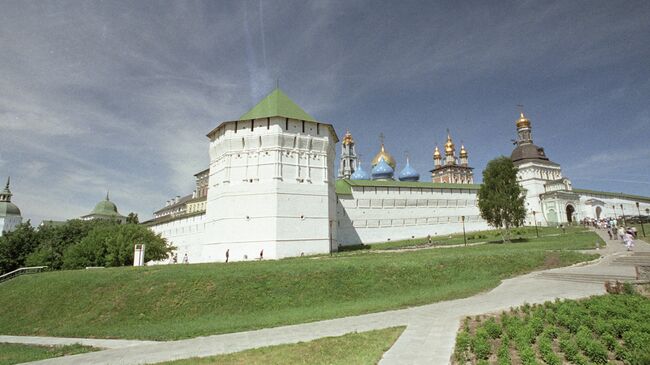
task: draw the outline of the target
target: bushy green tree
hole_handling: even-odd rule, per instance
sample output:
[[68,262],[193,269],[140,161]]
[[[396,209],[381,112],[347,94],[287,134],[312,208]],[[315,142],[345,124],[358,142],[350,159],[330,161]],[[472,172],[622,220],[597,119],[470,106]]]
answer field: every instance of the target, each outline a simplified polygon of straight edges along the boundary
[[9,272],[21,267],[25,266],[26,257],[35,250],[39,243],[38,235],[35,229],[31,225],[30,220],[25,223],[18,225],[14,231],[6,232],[0,239],[0,273],[4,273]]
[[68,269],[81,268],[91,266],[127,266],[133,264],[134,244],[146,244],[145,261],[164,259],[173,248],[159,235],[155,234],[146,227],[133,224],[105,226],[98,227],[89,232],[78,244],[69,247],[66,251],[63,258],[63,268]]
[[525,218],[525,198],[522,189],[517,181],[517,169],[509,158],[503,156],[498,158],[491,160],[483,172],[483,182],[478,193],[478,204],[481,216],[485,220],[494,227],[501,230],[503,242],[510,241],[510,228],[523,225]]
[[139,224],[139,221],[138,214],[133,212],[131,212],[127,215],[126,219],[126,223],[129,224]]
[[38,231],[39,247],[27,257],[26,264],[30,266],[47,266],[52,269],[57,270],[63,268],[63,257],[66,250],[70,247],[78,244],[93,230],[99,227],[112,226],[117,226],[116,222],[104,220],[84,220],[74,219],[66,222],[60,225],[49,225],[41,226]]

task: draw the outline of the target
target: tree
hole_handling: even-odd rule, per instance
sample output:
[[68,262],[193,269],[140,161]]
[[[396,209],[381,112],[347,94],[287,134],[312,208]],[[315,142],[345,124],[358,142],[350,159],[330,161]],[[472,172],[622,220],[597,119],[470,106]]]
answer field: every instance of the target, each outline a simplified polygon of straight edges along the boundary
[[498,158],[491,160],[483,172],[483,182],[478,193],[478,204],[480,211],[481,217],[494,227],[501,230],[503,242],[510,241],[510,228],[523,225],[526,213],[524,204],[525,198],[522,189],[517,181],[517,169],[509,158],[503,156]]
[[39,245],[37,249],[27,257],[26,264],[30,266],[47,266],[52,269],[57,270],[61,269],[63,265],[63,257],[66,250],[70,247],[76,245],[82,241],[90,232],[98,227],[113,226],[117,225],[116,221],[102,220],[86,220],[74,219],[68,221],[61,225],[49,225],[41,226],[38,230],[38,237]]
[[18,225],[14,231],[6,232],[0,239],[0,273],[4,273],[9,272],[21,267],[25,266],[26,257],[35,250],[39,243],[37,232],[31,225],[30,220],[25,223]]
[[132,224],[124,225],[101,226],[94,229],[77,244],[69,247],[66,251],[63,258],[63,268],[68,269],[82,268],[89,266],[127,266],[133,264],[134,244],[145,244],[145,262],[153,260],[161,260],[168,257],[168,254],[175,248],[167,244],[166,240],[159,235],[154,233],[145,226]]
[[126,223],[129,224],[138,224],[139,222],[138,214],[133,212],[132,212],[130,213],[129,213],[126,219]]

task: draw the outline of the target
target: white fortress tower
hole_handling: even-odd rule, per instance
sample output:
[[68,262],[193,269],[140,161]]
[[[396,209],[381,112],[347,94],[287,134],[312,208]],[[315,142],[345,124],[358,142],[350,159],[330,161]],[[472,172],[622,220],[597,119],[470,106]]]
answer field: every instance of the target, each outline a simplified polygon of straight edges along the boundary
[[231,261],[265,258],[272,259],[329,252],[336,249],[336,201],[334,168],[336,135],[332,125],[316,121],[277,88],[238,120],[223,122],[207,135],[210,139],[210,170],[205,222],[205,231],[200,250],[194,253],[203,262],[225,261],[227,252]]

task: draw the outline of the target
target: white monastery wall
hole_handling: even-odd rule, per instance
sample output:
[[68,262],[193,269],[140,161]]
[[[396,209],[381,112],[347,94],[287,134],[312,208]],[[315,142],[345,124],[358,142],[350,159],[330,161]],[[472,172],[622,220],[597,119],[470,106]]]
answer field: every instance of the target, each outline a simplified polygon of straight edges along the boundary
[[[627,216],[635,216],[639,215],[639,210],[641,215],[648,215],[645,209],[650,209],[650,203],[645,200],[635,200],[631,198],[619,197],[614,197],[608,194],[588,193],[580,193],[580,212],[582,217],[593,218],[598,218],[597,210],[600,208],[600,218],[608,218],[619,217],[624,214]],[[639,208],[635,205],[639,201]],[[621,204],[623,207],[621,210]]]
[[[183,256],[187,253],[189,261],[193,263],[198,262],[204,262],[209,260],[202,259],[202,241],[204,236],[205,226],[205,214],[201,214],[188,217],[172,220],[165,222],[159,223],[150,227],[153,232],[159,234],[174,246],[178,248],[174,251],[178,254],[179,263]],[[164,259],[161,263],[167,263]]]
[[415,237],[436,236],[462,232],[462,223],[461,216],[465,216],[465,228],[467,232],[488,229],[487,223],[480,217],[476,199],[477,190],[465,189],[392,187],[352,186],[352,195],[339,195],[337,211],[338,223],[338,242],[342,245],[349,245],[405,239]]

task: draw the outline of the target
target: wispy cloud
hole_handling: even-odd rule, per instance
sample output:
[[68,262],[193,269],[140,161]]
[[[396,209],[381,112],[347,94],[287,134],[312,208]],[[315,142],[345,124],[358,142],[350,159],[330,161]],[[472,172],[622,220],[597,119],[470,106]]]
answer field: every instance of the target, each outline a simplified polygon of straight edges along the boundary
[[[367,162],[375,155],[378,132],[384,132],[389,149],[401,163],[404,149],[410,152],[412,164],[424,175],[430,167],[434,140],[440,143],[448,126],[457,141],[464,140],[477,175],[488,159],[511,152],[508,142],[514,135],[514,105],[523,102],[534,119],[535,138],[564,169],[567,176],[602,189],[625,190],[650,195],[650,188],[632,181],[645,178],[649,165],[645,137],[649,122],[650,77],[647,70],[650,5],[646,3],[574,2],[467,3],[346,1],[280,1],[271,3],[257,0],[224,2],[171,2],[162,7],[158,1],[64,2],[23,1],[4,3],[0,18],[0,176],[13,175],[15,198],[25,215],[36,220],[77,216],[90,210],[108,189],[123,212],[134,210],[145,218],[171,196],[192,192],[194,173],[208,166],[206,133],[222,121],[239,117],[280,81],[281,87],[310,114],[337,127],[339,133],[350,127]],[[604,181],[594,166],[618,165],[616,181]]]

